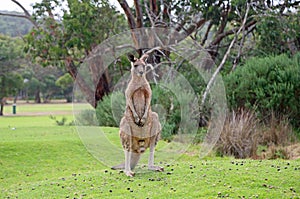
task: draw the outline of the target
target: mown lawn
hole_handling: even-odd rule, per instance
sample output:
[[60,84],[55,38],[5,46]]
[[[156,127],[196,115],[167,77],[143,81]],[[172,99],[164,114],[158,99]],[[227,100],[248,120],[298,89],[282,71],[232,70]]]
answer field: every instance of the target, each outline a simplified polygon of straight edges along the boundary
[[[56,126],[55,122],[47,116],[28,116],[24,117],[0,117],[0,198],[125,198],[254,198],[300,198],[300,160],[237,160],[229,157],[223,158],[207,157],[200,160],[197,155],[198,147],[194,147],[180,157],[177,161],[169,162],[163,160],[157,163],[164,167],[165,171],[161,173],[149,172],[141,166],[136,169],[136,177],[128,178],[121,172],[111,170],[89,154],[80,139],[74,126]],[[108,135],[118,140],[118,131],[114,128],[104,128]],[[70,115],[67,120],[72,120]]]

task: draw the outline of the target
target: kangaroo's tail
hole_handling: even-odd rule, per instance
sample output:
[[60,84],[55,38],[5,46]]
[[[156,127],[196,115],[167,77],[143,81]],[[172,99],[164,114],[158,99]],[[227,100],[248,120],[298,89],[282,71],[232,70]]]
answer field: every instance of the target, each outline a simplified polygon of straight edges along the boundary
[[116,170],[120,170],[125,169],[125,163],[121,163],[121,164],[111,167],[111,169]]

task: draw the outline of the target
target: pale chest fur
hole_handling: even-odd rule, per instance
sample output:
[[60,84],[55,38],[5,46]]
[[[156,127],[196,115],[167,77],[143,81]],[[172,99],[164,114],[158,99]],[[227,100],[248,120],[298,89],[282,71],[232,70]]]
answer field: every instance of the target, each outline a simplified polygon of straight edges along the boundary
[[[151,96],[152,94],[150,86],[146,81],[143,85],[139,84],[139,86],[134,86],[138,84],[136,84],[132,83],[128,85],[132,85],[127,88],[127,89],[125,93],[126,95],[127,101],[130,100],[132,100],[133,106],[135,110],[139,117],[140,118],[142,118],[146,110],[147,104],[148,103],[150,102]],[[128,105],[127,108],[129,108]]]

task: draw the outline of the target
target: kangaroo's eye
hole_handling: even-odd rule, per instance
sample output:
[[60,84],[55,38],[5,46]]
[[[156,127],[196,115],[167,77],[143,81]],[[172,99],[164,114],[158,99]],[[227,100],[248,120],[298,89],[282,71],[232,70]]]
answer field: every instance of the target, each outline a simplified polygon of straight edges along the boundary
[[134,65],[135,69],[138,65]]

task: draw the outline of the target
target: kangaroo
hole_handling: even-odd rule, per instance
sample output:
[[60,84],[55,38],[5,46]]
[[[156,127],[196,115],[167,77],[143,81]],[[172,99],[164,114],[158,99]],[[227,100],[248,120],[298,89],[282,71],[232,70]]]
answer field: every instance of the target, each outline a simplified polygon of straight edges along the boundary
[[120,122],[120,129],[119,133],[125,156],[125,163],[111,168],[114,169],[124,169],[124,174],[131,177],[135,176],[133,170],[139,161],[141,154],[145,152],[147,148],[150,148],[150,153],[148,161],[148,170],[163,171],[164,168],[154,165],[154,150],[157,143],[160,138],[161,126],[157,113],[152,111],[150,106],[152,93],[149,83],[146,78],[146,60],[149,55],[145,54],[139,59],[136,58],[132,55],[128,55],[128,58],[131,63],[131,79],[125,92],[126,102],[126,107],[124,115]]

